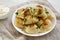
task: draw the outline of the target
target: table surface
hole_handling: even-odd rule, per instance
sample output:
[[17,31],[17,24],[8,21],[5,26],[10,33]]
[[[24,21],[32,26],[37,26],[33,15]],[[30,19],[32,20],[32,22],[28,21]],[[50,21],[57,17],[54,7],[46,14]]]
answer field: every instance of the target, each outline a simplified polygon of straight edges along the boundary
[[[57,21],[56,27],[54,28],[55,29],[49,33],[45,35],[40,37],[28,37],[28,36],[25,36],[25,37],[19,37],[18,39],[14,39],[14,40],[26,40],[26,39],[24,39],[24,38],[27,38],[27,40],[60,40],[60,15],[58,15],[59,16],[59,19]],[[13,32],[14,29],[12,28],[13,30],[10,30],[12,34],[12,35],[11,34],[9,34],[9,32],[7,32],[7,30],[4,28],[4,29],[2,29],[3,25],[4,24],[4,26],[7,26],[8,27],[9,24],[11,25],[10,23],[12,22],[9,23],[7,23],[7,21],[5,21],[6,20],[12,21],[9,19],[2,20],[2,21],[0,20],[0,23],[2,23],[2,24],[0,24],[0,32],[2,32],[3,31],[5,35],[3,36],[3,35],[1,35],[2,33],[0,33],[0,40],[13,40],[13,39],[10,39],[10,37],[9,38],[5,38],[9,36],[5,36],[5,35],[10,35],[11,37],[14,37],[12,36],[13,34],[12,32]],[[16,5],[17,4],[24,2],[29,0],[21,1],[21,0],[16,1],[16,0],[9,0],[9,1],[8,0],[0,0],[0,4],[4,4],[4,5],[7,5],[9,7]],[[56,1],[53,3],[53,1],[52,0],[48,2],[50,2],[53,3],[53,5],[56,10],[56,6],[58,8],[57,10],[60,10],[57,6],[58,6],[57,4],[56,5],[54,4]],[[19,33],[15,33],[15,31],[14,32],[15,35]],[[1,36],[4,38],[1,38]],[[20,38],[23,38],[23,39],[20,39]],[[5,33],[7,32],[8,34]],[[5,25],[6,23],[7,25]],[[4,30],[6,30],[6,32]],[[19,35],[16,35],[19,36]],[[11,26],[11,27],[13,27]],[[9,28],[10,29],[10,27]],[[18,2],[18,3],[17,3]],[[11,5],[12,4],[12,5]],[[4,22],[4,23],[3,23]],[[1,27],[2,26],[2,27]],[[2,30],[2,31],[1,31]],[[23,35],[24,36],[24,35]]]

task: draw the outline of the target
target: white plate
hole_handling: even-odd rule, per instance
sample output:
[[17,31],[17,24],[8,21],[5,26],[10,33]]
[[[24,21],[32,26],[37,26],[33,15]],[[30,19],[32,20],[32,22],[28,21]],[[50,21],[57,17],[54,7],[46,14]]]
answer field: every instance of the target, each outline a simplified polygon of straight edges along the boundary
[[[55,14],[51,11],[51,9],[44,5],[37,2],[32,2],[34,1],[30,2],[27,2],[19,5],[21,6],[15,11],[12,17],[12,23],[15,29],[19,32],[25,35],[30,36],[41,36],[46,34],[52,31],[54,28],[56,24],[56,18]],[[47,31],[42,33],[32,34],[28,34],[26,33],[21,29],[15,26],[14,23],[15,18],[16,14],[15,13],[16,13],[18,9],[26,7],[28,7],[33,6],[31,7],[38,5],[38,4],[48,9],[48,11],[50,11],[53,16],[52,24],[53,22],[53,24],[50,30]]]

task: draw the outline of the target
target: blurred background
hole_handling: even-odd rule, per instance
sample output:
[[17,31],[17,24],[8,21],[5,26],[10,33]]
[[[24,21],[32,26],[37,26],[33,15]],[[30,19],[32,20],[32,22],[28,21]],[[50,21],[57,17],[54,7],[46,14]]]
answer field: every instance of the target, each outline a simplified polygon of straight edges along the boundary
[[[19,4],[19,3],[25,2],[25,1],[29,1],[29,0],[0,0],[0,4],[3,4],[6,5],[10,7],[10,6],[16,5],[16,4]],[[48,1],[53,5],[54,8],[56,9],[58,12],[60,12],[60,5],[59,4],[60,4],[60,0],[47,0]],[[45,0],[46,1],[46,0]]]

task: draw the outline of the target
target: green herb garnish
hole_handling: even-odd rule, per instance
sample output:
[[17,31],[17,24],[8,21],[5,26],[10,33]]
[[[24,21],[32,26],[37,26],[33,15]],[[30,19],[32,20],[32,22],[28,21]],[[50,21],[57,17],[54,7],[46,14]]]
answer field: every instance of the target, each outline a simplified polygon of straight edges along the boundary
[[28,21],[26,20],[28,19],[24,18],[24,22]]
[[45,13],[48,14],[49,13],[45,7]]
[[38,14],[41,14],[42,12],[42,10],[40,8],[38,11]]
[[35,13],[35,9],[30,8],[32,9],[30,10],[29,15],[33,15]]
[[16,15],[18,15],[18,12],[16,12]]
[[28,7],[31,9],[32,9],[32,7]]
[[41,27],[37,24],[35,25],[37,26],[36,29],[40,28]]
[[24,17],[24,22],[23,26],[27,26],[28,25],[24,23],[28,20],[25,18]]
[[32,7],[27,7],[28,9],[32,9]]
[[30,11],[28,14],[29,15],[31,15]]
[[33,9],[31,10],[33,14],[35,13],[35,9]]
[[27,24],[23,24],[23,26],[27,26]]

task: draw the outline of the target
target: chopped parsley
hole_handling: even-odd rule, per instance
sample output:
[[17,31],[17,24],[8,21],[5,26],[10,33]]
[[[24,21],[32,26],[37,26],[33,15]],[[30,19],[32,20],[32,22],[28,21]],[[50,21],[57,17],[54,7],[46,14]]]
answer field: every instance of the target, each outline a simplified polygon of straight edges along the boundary
[[24,22],[23,26],[27,26],[28,25],[24,23],[28,20],[25,18],[24,17]]
[[28,7],[31,9],[32,9],[32,7]]
[[16,15],[18,15],[18,12],[16,12]]
[[48,14],[49,13],[45,7],[45,13]]
[[37,24],[35,25],[37,26],[36,29],[40,28],[41,27]]
[[28,19],[24,18],[24,22],[28,21],[26,20]]
[[28,9],[32,9],[32,7],[27,7]]
[[33,9],[31,10],[33,14],[35,13],[35,9]]
[[27,24],[23,24],[23,26],[27,26]]
[[29,15],[31,15],[30,11],[28,14]]
[[31,8],[31,11],[30,9],[29,15],[34,15],[35,11],[36,10]]
[[42,10],[40,8],[38,11],[38,14],[41,14],[42,12]]

